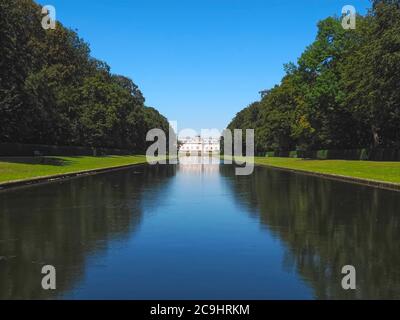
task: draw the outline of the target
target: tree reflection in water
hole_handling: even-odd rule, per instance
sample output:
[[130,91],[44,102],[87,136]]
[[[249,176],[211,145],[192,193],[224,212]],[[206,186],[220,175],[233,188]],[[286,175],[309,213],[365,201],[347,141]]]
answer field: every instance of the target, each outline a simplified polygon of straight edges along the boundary
[[[120,240],[134,232],[141,222],[143,201],[149,201],[155,206],[160,199],[160,191],[175,173],[176,168],[172,166],[157,166],[149,167],[143,166],[127,170],[66,181],[61,183],[44,185],[0,194],[0,299],[38,299],[57,298],[78,282],[85,276],[85,264],[89,256],[104,252],[111,241]],[[41,288],[41,267],[47,264],[54,265],[57,270],[57,291],[46,291]],[[151,189],[146,191],[151,184]]]
[[[267,228],[286,245],[285,267],[295,269],[301,277],[311,285],[317,299],[389,299],[400,298],[400,193],[291,173],[261,167],[257,167],[253,175],[246,177],[235,177],[231,166],[221,166],[220,171],[236,195],[236,199],[243,205],[250,207],[250,212],[257,212],[261,224]],[[344,291],[341,286],[341,270],[344,265],[354,265],[357,271],[357,291]]]
[[[314,291],[314,296],[319,299],[388,298],[400,298],[400,258],[397,251],[400,246],[400,193],[393,192],[258,167],[252,176],[235,176],[234,167],[227,165],[182,164],[178,166],[165,166],[143,167],[51,184],[0,194],[0,299],[23,299],[62,298],[86,284],[84,297],[92,297],[94,292],[102,291],[101,298],[110,290],[114,290],[110,297],[183,297],[187,295],[209,297],[216,292],[218,297],[275,297],[272,291],[280,282],[267,273],[277,274],[297,273]],[[104,262],[103,257],[113,258],[113,250],[123,243],[130,243],[133,237],[133,243],[140,243],[139,248],[129,246],[119,253],[122,262],[132,262],[140,264],[123,268],[108,265],[102,272],[96,273],[96,263]],[[46,263],[57,267],[57,289],[55,293],[41,289],[41,269]],[[128,294],[118,274],[116,287],[99,288],[101,281],[99,275],[112,277],[115,270],[122,270],[136,286]],[[355,265],[357,272],[357,291],[344,291],[341,287],[341,270],[344,265]],[[289,288],[280,288],[282,294],[278,297],[309,296],[293,277],[282,280],[298,290],[292,296]],[[148,212],[165,212],[152,224],[142,223]],[[260,227],[264,228],[284,246],[266,241],[271,236],[254,224],[258,219]],[[210,288],[199,291],[201,283],[208,283]],[[202,261],[196,265],[192,263],[193,256]],[[148,232],[137,232],[140,224]],[[244,244],[240,250],[232,250],[232,246],[237,246]],[[240,234],[246,235],[246,239],[237,239]],[[277,264],[272,261],[278,252]],[[160,287],[160,278],[166,286]],[[279,253],[285,250],[284,259]]]

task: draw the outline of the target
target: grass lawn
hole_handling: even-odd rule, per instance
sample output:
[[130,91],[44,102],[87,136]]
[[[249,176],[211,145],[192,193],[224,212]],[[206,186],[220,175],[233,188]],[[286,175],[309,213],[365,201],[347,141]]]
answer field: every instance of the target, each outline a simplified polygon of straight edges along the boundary
[[313,172],[345,176],[392,183],[400,183],[400,162],[385,162],[363,161],[337,160],[311,160],[291,158],[277,158],[255,157],[255,163],[258,164],[284,168],[295,169]]
[[0,157],[0,183],[4,183],[8,182],[62,174],[73,173],[90,170],[108,168],[134,164],[146,163],[146,156],[115,156],[93,157],[87,156],[66,157],[58,156],[56,157],[18,157],[12,158]]

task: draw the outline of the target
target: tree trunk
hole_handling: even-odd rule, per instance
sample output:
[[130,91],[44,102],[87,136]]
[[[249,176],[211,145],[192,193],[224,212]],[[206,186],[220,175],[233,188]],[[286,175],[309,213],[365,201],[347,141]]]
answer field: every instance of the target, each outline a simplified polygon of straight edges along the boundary
[[380,139],[378,131],[379,131],[379,127],[378,129],[377,127],[373,125],[371,128],[372,133],[373,137],[373,148],[377,148],[381,143],[381,139]]

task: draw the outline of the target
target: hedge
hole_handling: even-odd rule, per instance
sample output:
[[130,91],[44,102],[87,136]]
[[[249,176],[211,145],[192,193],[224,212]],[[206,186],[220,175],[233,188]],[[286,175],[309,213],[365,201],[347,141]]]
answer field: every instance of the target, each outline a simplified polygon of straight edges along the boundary
[[386,148],[374,149],[362,148],[364,149],[350,149],[340,150],[336,149],[328,150],[287,151],[270,151],[266,153],[266,157],[285,157],[296,158],[315,159],[324,160],[328,159],[347,160],[359,160],[382,161],[400,161],[400,149],[390,149]]
[[114,149],[102,148],[80,147],[70,146],[60,146],[38,145],[29,144],[11,143],[0,143],[0,156],[6,156],[10,157],[17,156],[90,156],[113,155],[126,155],[133,154],[133,151],[129,150]]

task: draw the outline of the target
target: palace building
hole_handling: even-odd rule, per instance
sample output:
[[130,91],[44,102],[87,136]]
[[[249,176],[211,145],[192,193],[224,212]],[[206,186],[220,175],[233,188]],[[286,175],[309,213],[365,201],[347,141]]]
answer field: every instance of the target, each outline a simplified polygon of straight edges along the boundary
[[220,153],[220,139],[211,137],[207,138],[203,138],[199,136],[194,137],[190,137],[179,139],[180,144],[179,153],[183,154],[192,155],[218,154]]

